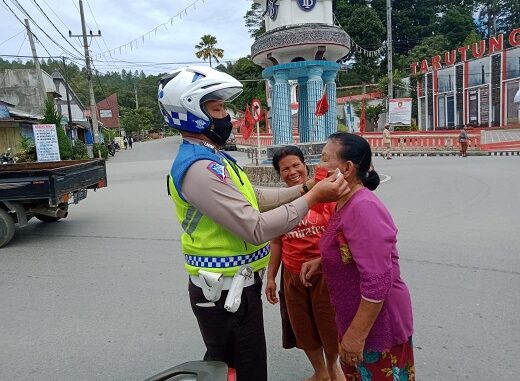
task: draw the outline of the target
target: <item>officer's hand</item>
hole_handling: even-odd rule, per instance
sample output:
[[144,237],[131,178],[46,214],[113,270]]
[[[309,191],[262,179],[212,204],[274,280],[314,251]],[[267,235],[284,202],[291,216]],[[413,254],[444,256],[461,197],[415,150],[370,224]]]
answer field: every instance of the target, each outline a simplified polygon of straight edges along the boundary
[[304,196],[308,203],[309,207],[313,206],[317,203],[321,203],[337,201],[338,199],[347,194],[350,190],[348,184],[339,170],[337,168],[336,171],[330,176],[315,184],[313,188],[306,194]]
[[268,279],[265,291],[266,297],[269,303],[274,304],[278,303],[277,292],[277,287],[276,283],[274,279]]
[[321,257],[303,263],[301,268],[300,275],[300,280],[303,285],[307,287],[313,286],[310,280],[316,273],[321,272]]

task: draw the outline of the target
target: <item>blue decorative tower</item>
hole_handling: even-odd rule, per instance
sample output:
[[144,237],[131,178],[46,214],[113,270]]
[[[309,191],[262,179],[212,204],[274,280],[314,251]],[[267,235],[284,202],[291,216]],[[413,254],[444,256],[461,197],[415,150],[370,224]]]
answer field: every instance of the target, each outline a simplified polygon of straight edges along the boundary
[[[333,24],[332,0],[253,0],[263,6],[266,28],[266,33],[257,39],[251,49],[251,56],[253,61],[264,68],[262,75],[269,82],[272,90],[271,103],[271,110],[274,145],[294,144],[291,121],[291,83],[297,83],[299,111],[298,119],[300,139],[300,143],[312,143],[325,141],[327,136],[336,131],[336,90],[335,79],[340,67],[336,62],[350,51],[350,38],[343,29]],[[316,104],[326,91],[329,102],[329,110],[325,116],[316,119],[315,112]]]

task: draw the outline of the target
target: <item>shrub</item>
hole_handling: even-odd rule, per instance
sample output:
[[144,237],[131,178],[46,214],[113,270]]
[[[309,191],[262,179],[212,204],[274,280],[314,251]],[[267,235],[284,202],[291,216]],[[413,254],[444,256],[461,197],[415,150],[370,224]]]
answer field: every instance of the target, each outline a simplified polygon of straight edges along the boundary
[[61,160],[67,160],[72,158],[72,147],[70,139],[67,136],[62,126],[60,125],[56,125],[56,128],[59,148],[60,156]]
[[20,144],[22,148],[22,151],[17,154],[18,157],[20,162],[32,162],[36,161],[37,157],[36,156],[36,148],[32,139],[28,137],[20,136]]
[[105,160],[108,158],[109,152],[107,147],[103,144],[99,143],[95,143],[93,147],[94,155],[95,158],[99,157],[98,156],[98,152],[101,152],[101,157]]
[[88,159],[88,154],[86,146],[81,140],[76,140],[73,145],[72,148],[72,159],[76,160],[83,159]]

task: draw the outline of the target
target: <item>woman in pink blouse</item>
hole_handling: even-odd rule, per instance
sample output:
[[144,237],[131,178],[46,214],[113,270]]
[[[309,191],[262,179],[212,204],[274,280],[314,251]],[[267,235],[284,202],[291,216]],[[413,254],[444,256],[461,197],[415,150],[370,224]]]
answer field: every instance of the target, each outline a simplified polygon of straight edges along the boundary
[[379,184],[379,176],[371,166],[372,153],[368,142],[360,136],[347,133],[335,133],[330,136],[321,156],[320,166],[332,170],[339,168],[348,182],[351,190],[339,201],[320,242],[321,258],[304,264],[300,274],[302,281],[308,283],[315,271],[322,268],[335,312],[340,344],[340,357],[347,380],[363,381],[396,380],[406,381],[415,379],[412,339],[413,325],[411,300],[408,288],[400,276],[399,257],[396,246],[397,229],[389,212],[373,192]]

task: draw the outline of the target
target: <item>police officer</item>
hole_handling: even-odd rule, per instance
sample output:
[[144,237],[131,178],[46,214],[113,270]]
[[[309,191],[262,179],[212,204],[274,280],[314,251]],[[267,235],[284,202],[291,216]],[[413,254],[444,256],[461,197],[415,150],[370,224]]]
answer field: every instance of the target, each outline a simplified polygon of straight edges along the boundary
[[314,204],[336,200],[348,191],[348,186],[342,177],[331,177],[314,185],[313,181],[290,188],[261,190],[252,186],[246,174],[232,157],[219,149],[225,145],[233,126],[223,103],[237,97],[242,91],[241,83],[229,75],[207,67],[190,67],[177,70],[160,80],[158,95],[160,108],[168,125],[180,131],[183,140],[168,177],[168,191],[175,204],[177,218],[184,231],[181,238],[186,270],[189,275],[189,294],[191,306],[199,326],[207,350],[204,359],[224,361],[236,370],[238,381],[267,381],[266,348],[261,297],[262,280],[259,274],[269,263],[269,240],[291,230],[307,213]]

